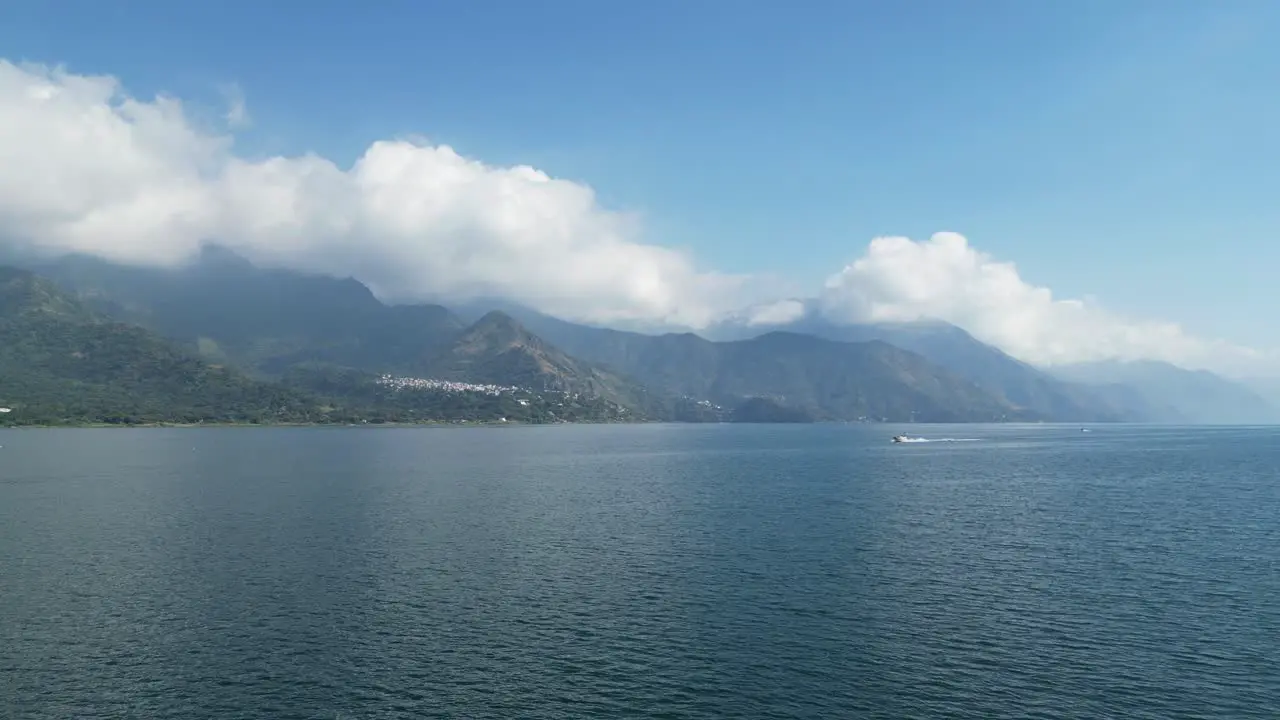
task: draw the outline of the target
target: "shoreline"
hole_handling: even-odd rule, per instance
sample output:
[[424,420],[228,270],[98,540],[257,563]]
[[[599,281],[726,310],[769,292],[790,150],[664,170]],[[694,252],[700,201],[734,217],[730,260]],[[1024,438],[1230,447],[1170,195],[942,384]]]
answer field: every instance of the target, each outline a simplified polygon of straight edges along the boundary
[[518,421],[481,420],[469,421],[429,420],[410,422],[272,422],[262,423],[240,422],[168,422],[162,421],[131,424],[96,422],[57,424],[0,424],[0,430],[45,429],[161,429],[236,428],[254,429],[279,428],[332,428],[355,429],[400,428],[534,427],[568,425],[623,425],[632,426],[673,424],[695,426],[718,425],[825,425],[927,426],[974,426],[991,425],[1014,426],[1062,426],[1077,427],[1083,425],[1111,426],[1118,425],[1146,425],[1152,423],[1089,422],[968,421],[964,422],[876,421],[828,420],[805,422],[734,422],[730,421],[698,422],[667,420],[642,420],[626,421],[594,420],[550,422],[543,423]]
[[516,421],[441,421],[358,423],[318,422],[281,422],[261,423],[239,422],[206,422],[188,423],[180,422],[106,423],[20,424],[0,425],[0,430],[45,429],[149,429],[180,428],[187,429],[210,428],[244,428],[248,429],[283,428],[343,428],[347,429],[390,428],[404,428],[417,427],[424,428],[507,427],[512,426],[527,427],[565,425],[631,425],[654,424],[659,421],[616,422],[602,421],[583,421],[544,423],[535,423]]

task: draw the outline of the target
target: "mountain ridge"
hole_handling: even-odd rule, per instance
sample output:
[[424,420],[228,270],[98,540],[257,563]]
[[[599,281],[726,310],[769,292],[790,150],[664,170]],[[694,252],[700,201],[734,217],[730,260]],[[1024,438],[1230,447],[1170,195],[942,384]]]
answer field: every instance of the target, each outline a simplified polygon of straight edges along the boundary
[[621,406],[635,408],[645,391],[628,380],[566,354],[532,333],[505,312],[494,310],[461,331],[449,346],[420,365],[420,372],[433,378],[497,384],[509,384],[533,390],[593,395]]
[[[822,419],[913,419],[995,420],[1029,416],[907,350],[831,342],[787,333],[740,346],[720,345],[687,333],[658,340],[660,354],[648,372],[637,374],[638,367],[567,349],[505,313],[485,313],[469,325],[441,306],[386,306],[353,281],[263,270],[216,255],[215,262],[170,272],[113,267],[95,271],[93,261],[77,260],[51,271],[67,288],[90,298],[106,312],[130,307],[129,316],[189,345],[206,357],[235,364],[263,378],[278,378],[301,365],[320,365],[421,377],[491,382],[597,395],[656,419],[734,419],[734,408],[743,407],[743,413]],[[392,317],[426,317],[430,322],[401,324]],[[774,406],[743,403],[766,396]],[[758,349],[768,346],[775,357],[763,358]]]
[[978,340],[962,328],[940,321],[923,321],[912,323],[850,324],[843,325],[829,322],[811,313],[787,325],[757,327],[755,333],[781,327],[833,340],[848,342],[883,341],[918,354],[1008,401],[1013,405],[1041,415],[1074,422],[1107,422],[1150,419],[1125,410],[1080,384],[1066,381],[1009,355],[1002,350]]
[[[680,418],[686,410],[699,420],[732,418],[733,409],[750,399],[773,398],[779,417],[807,416],[816,419],[894,418],[1013,419],[1083,422],[1182,420],[1183,416],[1156,397],[1119,382],[1083,382],[1035,368],[977,340],[961,329],[944,323],[863,326],[835,325],[810,316],[783,326],[720,328],[721,334],[742,336],[717,342],[689,332],[655,335],[582,325],[547,316],[512,303],[478,302],[449,308],[438,305],[386,305],[356,280],[257,268],[232,253],[208,252],[201,262],[178,271],[140,270],[82,258],[52,264],[50,274],[101,312],[136,321],[180,342],[210,361],[230,363],[262,379],[279,379],[295,368],[313,365],[356,369],[363,372],[528,385],[533,388],[596,395],[662,419]],[[757,402],[749,412],[769,409]],[[709,404],[729,409],[710,413]]]
[[1058,376],[1094,386],[1125,386],[1153,406],[1168,408],[1172,422],[1192,422],[1208,424],[1241,424],[1270,423],[1280,421],[1280,411],[1263,397],[1244,384],[1232,381],[1205,370],[1188,370],[1163,361],[1140,360],[1136,361],[1106,361],[1071,364],[1057,367],[1052,370]]
[[[753,326],[728,324],[717,327],[715,336],[735,340],[755,338],[774,331],[794,332],[842,342],[880,340],[916,353],[1022,409],[1059,422],[1141,422],[1176,423],[1220,421],[1222,413],[1209,413],[1168,401],[1158,393],[1140,391],[1132,377],[1123,382],[1112,378],[1097,381],[1032,365],[980,341],[961,328],[941,321],[842,325],[830,323],[810,313],[791,323]],[[637,346],[665,344],[667,338],[690,333],[647,334],[581,325],[509,304],[503,309],[568,351],[610,364],[618,353],[635,353]],[[1251,417],[1280,417],[1280,393],[1254,392],[1251,386],[1268,387],[1264,380],[1246,384],[1208,373],[1221,387],[1237,398],[1245,398],[1242,389],[1260,397],[1270,410],[1255,409]],[[457,312],[462,317],[474,311],[474,305]],[[1166,364],[1176,372],[1194,372]],[[1241,401],[1253,405],[1255,401],[1247,399]]]
[[[891,418],[898,420],[978,420],[1037,419],[1034,415],[1000,402],[966,380],[945,371],[917,355],[883,342],[845,343],[787,331],[776,331],[746,340],[713,342],[691,332],[647,335],[626,331],[581,326],[547,316],[533,317],[540,334],[575,357],[582,357],[651,388],[726,404],[740,404],[749,399],[769,399],[821,419]],[[876,384],[894,388],[900,402],[892,403],[874,390]],[[930,393],[911,386],[923,379],[932,384]],[[814,362],[824,368],[815,377]],[[791,385],[778,384],[783,378],[790,378]]]
[[[773,332],[788,332],[848,343],[880,341],[911,352],[1001,398],[1025,414],[1062,421],[1083,422],[1111,422],[1146,418],[1115,405],[1087,388],[1059,380],[974,339],[962,329],[943,323],[927,323],[920,326],[842,326],[805,322],[792,324],[720,329],[720,335],[729,338],[719,342],[734,342],[758,337]],[[614,367],[627,367],[628,357],[677,342],[671,338],[702,337],[691,333],[670,333],[655,335],[581,325],[523,308],[508,305],[504,310],[512,313],[533,330],[571,353]],[[953,339],[952,346],[958,346],[966,362],[957,362],[947,349],[902,340],[912,334],[927,338],[939,332]],[[475,312],[474,305],[456,313],[464,317]]]
[[428,383],[314,364],[292,365],[281,382],[252,379],[238,368],[212,362],[146,328],[110,318],[65,293],[52,282],[26,271],[0,267],[0,408],[0,425],[265,424],[305,424],[470,421],[569,422],[630,421],[629,413],[604,399],[559,393],[455,384]]

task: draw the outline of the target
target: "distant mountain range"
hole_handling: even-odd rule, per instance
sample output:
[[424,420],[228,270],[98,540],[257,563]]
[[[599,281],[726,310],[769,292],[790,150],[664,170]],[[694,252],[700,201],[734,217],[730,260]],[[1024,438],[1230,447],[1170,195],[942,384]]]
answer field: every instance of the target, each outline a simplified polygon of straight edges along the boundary
[[1280,408],[1280,377],[1274,378],[1253,378],[1246,380],[1243,384],[1245,385],[1274,408]]
[[[1113,367],[1065,368],[1049,373],[1021,362],[946,323],[840,326],[810,316],[790,325],[764,328],[724,327],[717,342],[691,334],[650,335],[579,325],[504,303],[475,303],[450,309],[437,305],[385,306],[360,282],[257,268],[229,252],[211,246],[196,264],[177,271],[123,267],[84,257],[69,257],[32,268],[56,283],[67,302],[149,338],[161,338],[207,367],[221,366],[241,381],[293,393],[298,402],[345,407],[344,412],[442,413],[440,403],[409,407],[374,380],[382,375],[521,388],[545,408],[545,419],[643,419],[705,421],[1070,421],[1235,422],[1268,414],[1271,406],[1245,387],[1215,376],[1162,366],[1159,384],[1152,372],[1122,373]],[[491,408],[495,414],[534,407],[529,401]],[[566,398],[576,398],[572,417],[556,414]]]
[[[1006,408],[1013,408],[1019,416],[1070,422],[1104,422],[1154,420],[1147,407],[1125,402],[1082,384],[1065,381],[1013,358],[991,346],[983,344],[958,327],[939,322],[838,326],[812,317],[787,325],[747,328],[721,328],[721,336],[751,338],[774,332],[807,335],[843,344],[886,343],[916,355],[982,389]],[[653,336],[582,326],[509,305],[503,309],[519,318],[526,326],[572,354],[602,362],[643,378],[644,370],[633,366],[630,359],[642,353],[641,348],[656,346],[675,336]]]
[[730,403],[747,397],[763,397],[823,419],[883,419],[949,422],[954,421],[1036,419],[1040,417],[981,389],[969,380],[913,353],[880,341],[840,342],[795,332],[775,331],[742,340],[713,342],[691,333],[652,335],[583,326],[509,306],[504,311],[518,314],[524,325],[572,355],[600,364],[649,387],[683,395]]
[[1145,403],[1160,418],[1172,422],[1219,424],[1242,424],[1269,423],[1278,421],[1276,408],[1252,389],[1241,383],[1229,381],[1210,372],[1186,370],[1164,362],[1146,361],[1119,362],[1111,361],[1063,366],[1052,371],[1059,377],[1100,388],[1111,388],[1111,392],[1132,393],[1136,401]]

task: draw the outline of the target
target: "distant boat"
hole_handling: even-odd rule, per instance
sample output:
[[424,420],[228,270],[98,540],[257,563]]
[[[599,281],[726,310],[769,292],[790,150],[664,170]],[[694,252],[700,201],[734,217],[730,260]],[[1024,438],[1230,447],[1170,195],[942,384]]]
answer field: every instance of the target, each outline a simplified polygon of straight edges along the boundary
[[892,442],[897,443],[902,443],[907,441],[908,437],[904,435],[897,435],[892,437]]

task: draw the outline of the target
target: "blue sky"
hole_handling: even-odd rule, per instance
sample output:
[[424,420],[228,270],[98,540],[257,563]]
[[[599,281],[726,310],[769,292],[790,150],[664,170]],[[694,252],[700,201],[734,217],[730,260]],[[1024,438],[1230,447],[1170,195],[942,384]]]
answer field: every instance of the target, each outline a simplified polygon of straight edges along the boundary
[[1067,297],[1096,296],[1115,311],[1179,321],[1198,333],[1264,346],[1280,347],[1280,330],[1253,310],[1280,306],[1275,274],[1280,207],[1274,200],[1280,156],[1279,50],[1270,41],[1280,29],[1280,4],[1267,2],[975,1],[748,3],[720,1],[627,3],[571,2],[187,3],[82,1],[25,3],[0,10],[0,56],[119,76],[131,94],[146,97],[161,91],[216,108],[219,86],[236,82],[246,95],[253,125],[236,136],[238,152],[254,156],[313,151],[348,165],[374,140],[416,133],[491,164],[525,164],[592,186],[606,206],[643,213],[647,241],[692,249],[702,266],[733,272],[775,272],[809,288],[861,254],[876,235],[927,236],[953,230],[1000,260],[1015,261],[1024,279]]

